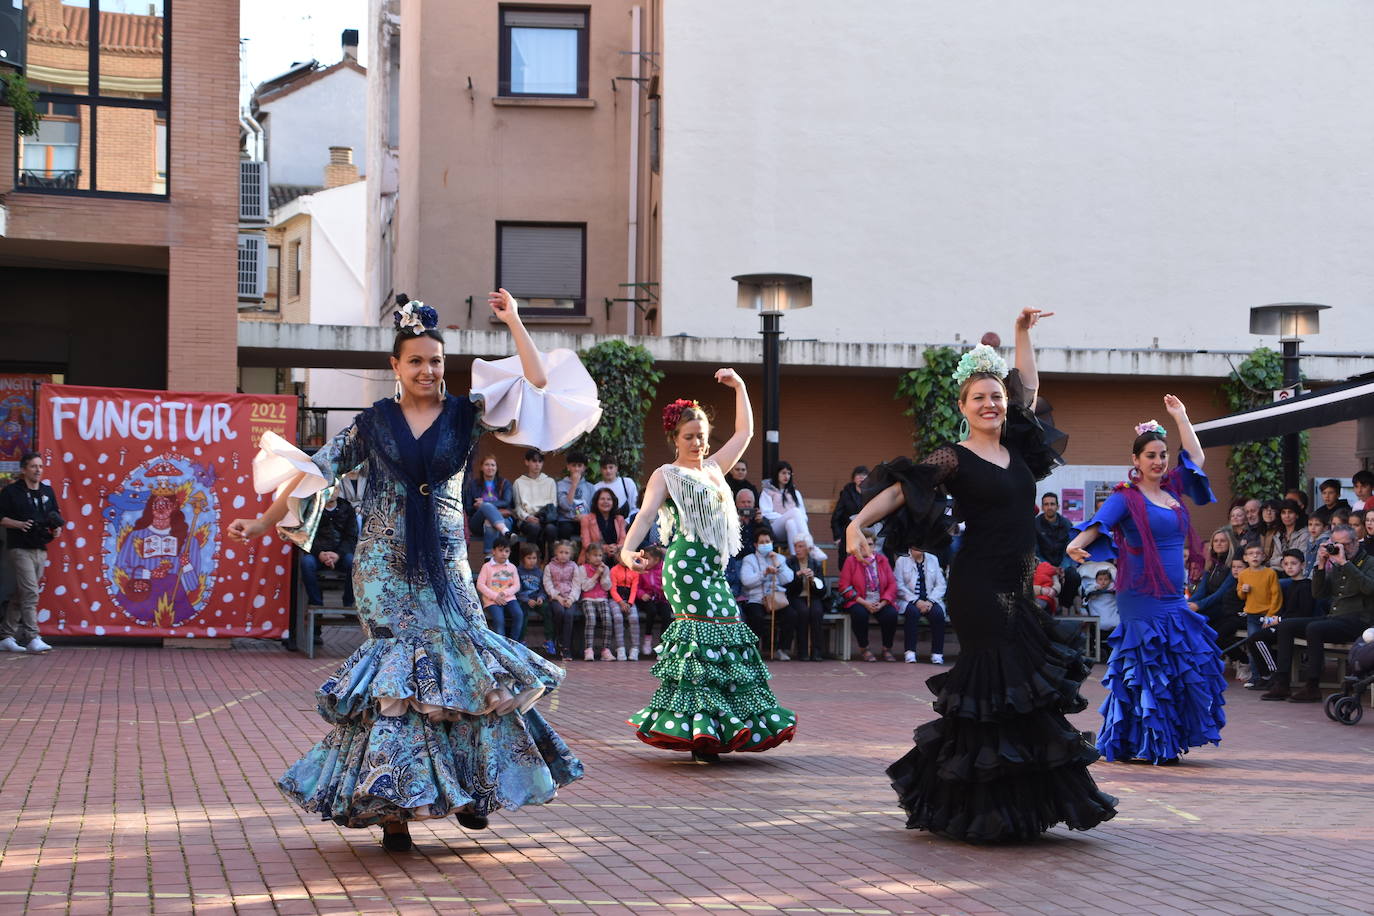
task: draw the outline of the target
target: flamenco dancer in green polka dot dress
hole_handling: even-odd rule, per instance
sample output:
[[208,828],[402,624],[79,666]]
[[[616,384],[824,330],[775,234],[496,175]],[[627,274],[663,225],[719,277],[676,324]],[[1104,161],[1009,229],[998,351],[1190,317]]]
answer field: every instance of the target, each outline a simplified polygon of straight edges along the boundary
[[757,638],[742,620],[724,575],[726,561],[739,549],[739,520],[722,469],[734,466],[752,437],[752,413],[744,383],[732,369],[719,369],[714,378],[736,392],[735,435],[708,461],[710,422],[704,410],[694,401],[678,400],[664,409],[664,429],[676,452],[676,460],[655,470],[647,483],[643,505],[627,535],[621,562],[640,572],[647,566],[644,553],[631,550],[643,541],[652,518],[658,516],[662,540],[668,544],[663,567],[663,591],[674,611],[674,621],[664,633],[652,674],[663,682],[646,707],[628,718],[641,740],[656,747],[692,753],[697,762],[717,762],[720,752],[768,750],[794,737],[796,714],[778,705],[767,684],[769,674],[757,649]]

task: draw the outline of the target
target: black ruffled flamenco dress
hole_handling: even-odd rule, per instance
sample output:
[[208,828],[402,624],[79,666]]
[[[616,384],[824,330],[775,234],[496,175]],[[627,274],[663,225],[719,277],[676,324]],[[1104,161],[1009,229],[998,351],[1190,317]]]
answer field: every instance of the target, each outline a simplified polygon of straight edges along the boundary
[[911,543],[937,549],[948,536],[944,493],[953,497],[966,526],[949,578],[947,606],[961,651],[954,667],[928,680],[938,718],[915,729],[915,748],[887,769],[910,827],[977,844],[1033,840],[1058,822],[1083,831],[1115,816],[1115,798],[1100,791],[1086,768],[1099,757],[1092,744],[1065,717],[1088,705],[1078,691],[1090,668],[1079,627],[1072,621],[1056,621],[1033,601],[1035,483],[1061,462],[1051,443],[1063,437],[1022,406],[1020,383],[1014,371],[1008,381],[1011,404],[1003,440],[1010,454],[1010,465],[1001,468],[957,444],[943,445],[919,463],[902,457],[876,468],[864,486],[870,496],[895,483],[902,485],[905,506],[884,522],[885,550],[904,551]]

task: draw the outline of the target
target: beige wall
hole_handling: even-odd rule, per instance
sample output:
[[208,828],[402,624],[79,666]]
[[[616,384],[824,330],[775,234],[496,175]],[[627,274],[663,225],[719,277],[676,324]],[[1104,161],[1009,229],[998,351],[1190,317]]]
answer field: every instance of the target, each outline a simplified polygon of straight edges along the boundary
[[[627,273],[630,95],[641,91],[629,82],[612,82],[631,73],[625,52],[631,48],[631,2],[611,0],[566,5],[590,7],[589,108],[559,100],[511,105],[495,104],[498,80],[499,3],[402,0],[400,187],[394,287],[437,307],[444,325],[490,328],[484,301],[495,279],[497,221],[586,222],[586,320],[559,323],[583,330],[624,333],[626,303],[615,304],[608,324],[603,299],[623,297]],[[474,297],[471,325],[464,299]]]

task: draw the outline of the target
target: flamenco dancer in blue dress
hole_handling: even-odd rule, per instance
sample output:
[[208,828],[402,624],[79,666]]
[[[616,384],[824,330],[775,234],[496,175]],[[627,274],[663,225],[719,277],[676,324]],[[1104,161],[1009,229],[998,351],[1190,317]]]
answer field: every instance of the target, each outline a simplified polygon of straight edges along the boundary
[[1035,483],[1062,461],[1048,442],[1057,435],[1035,417],[1037,377],[1029,330],[1045,313],[1026,308],[1016,322],[1016,369],[1010,373],[994,349],[980,345],[964,355],[954,377],[961,383],[958,405],[968,429],[962,442],[943,445],[917,463],[903,457],[875,468],[864,485],[871,498],[847,529],[849,550],[862,556],[868,549],[862,528],[882,519],[887,548],[900,552],[912,545],[935,550],[948,535],[944,493],[953,497],[967,527],[952,566],[946,601],[960,646],[959,659],[949,671],[928,679],[938,717],[915,730],[915,748],[887,769],[910,827],[973,843],[1028,841],[1060,822],[1083,831],[1115,816],[1115,798],[1099,790],[1086,769],[1099,755],[1064,715],[1087,708],[1077,690],[1090,669],[1082,650],[1084,639],[1074,622],[1055,621],[1033,601]]
[[1112,651],[1103,682],[1109,693],[1101,708],[1104,721],[1096,747],[1107,761],[1139,761],[1162,765],[1176,764],[1190,748],[1219,743],[1225,721],[1223,661],[1216,649],[1215,635],[1205,618],[1188,608],[1184,587],[1189,577],[1200,574],[1205,550],[1192,528],[1185,497],[1202,506],[1215,500],[1202,468],[1205,458],[1181,400],[1167,394],[1163,403],[1177,425],[1183,445],[1176,468],[1169,469],[1166,429],[1153,420],[1136,427],[1130,483],[1119,486],[1092,518],[1078,526],[1079,532],[1067,549],[1074,560],[1101,559],[1099,534],[1110,530],[1119,559],[1117,594],[1120,623],[1108,640]]
[[492,810],[549,802],[560,788],[583,776],[583,766],[532,706],[559,685],[565,673],[520,644],[488,630],[467,563],[463,474],[482,428],[497,431],[498,438],[544,449],[562,447],[594,425],[601,414],[593,382],[571,351],[537,352],[512,299],[504,290],[491,295],[490,306],[512,333],[519,357],[474,363],[472,392],[462,398],[446,392],[443,345],[435,310],[414,301],[396,311],[397,333],[391,363],[397,378],[396,396],[378,401],[311,458],[270,431],[264,435],[253,469],[257,491],[278,493],[270,508],[256,519],[232,522],[229,534],[245,541],[260,540],[277,525],[282,535],[308,550],[324,507],[341,477],[367,462],[369,479],[354,567],[355,594],[365,641],[317,690],[318,711],[333,730],[281,776],[278,787],[301,807],[345,827],[383,826],[383,847],[393,851],[410,850],[409,821],[453,815],[469,829],[483,829]]

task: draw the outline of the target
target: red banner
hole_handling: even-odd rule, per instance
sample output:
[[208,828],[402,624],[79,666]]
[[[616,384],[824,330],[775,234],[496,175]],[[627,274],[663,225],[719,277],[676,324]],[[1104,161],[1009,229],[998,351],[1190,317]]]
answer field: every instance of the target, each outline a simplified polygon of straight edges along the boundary
[[0,485],[17,476],[20,456],[34,447],[34,411],[38,386],[53,379],[51,375],[29,374],[0,374]]
[[38,613],[41,634],[206,637],[280,637],[289,624],[291,546],[274,539],[250,545],[226,542],[223,528],[235,517],[254,517],[269,503],[252,490],[251,463],[260,434],[268,429],[293,439],[296,416],[296,400],[288,396],[226,395],[44,385],[39,400],[39,437],[47,481],[54,487],[66,526],[48,548],[48,561]]

